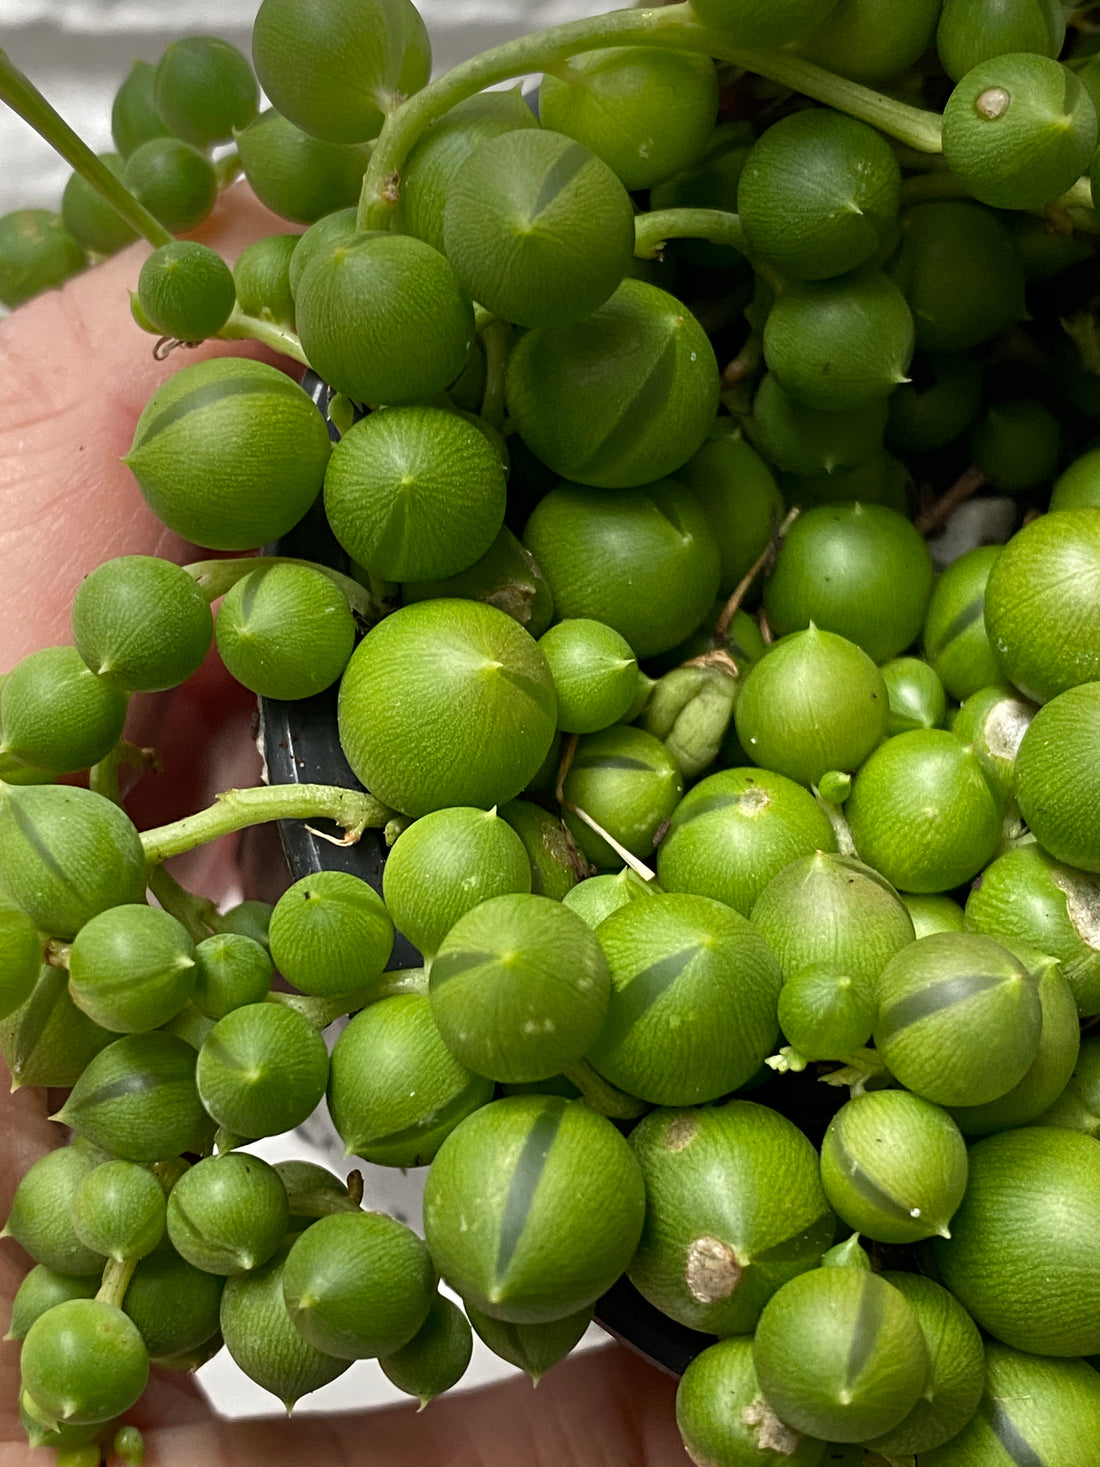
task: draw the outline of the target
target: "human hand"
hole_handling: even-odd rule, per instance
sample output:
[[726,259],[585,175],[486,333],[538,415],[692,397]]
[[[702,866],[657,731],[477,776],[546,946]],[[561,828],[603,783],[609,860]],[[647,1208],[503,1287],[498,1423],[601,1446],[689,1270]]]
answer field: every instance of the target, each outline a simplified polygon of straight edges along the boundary
[[[146,247],[138,245],[55,291],[36,299],[0,325],[0,563],[5,571],[6,611],[0,626],[0,672],[37,647],[68,642],[70,601],[83,576],[110,555],[142,552],[184,561],[200,556],[151,516],[120,456],[127,450],[137,416],[155,387],[196,354],[174,353],[164,364],[153,361],[150,338],[129,321],[125,290],[134,286]],[[147,1467],[282,1467],[319,1453],[329,1463],[369,1461],[379,1467],[432,1463],[470,1467],[682,1467],[687,1462],[673,1420],[673,1383],[619,1346],[560,1363],[534,1393],[525,1379],[436,1401],[423,1417],[412,1406],[330,1417],[231,1422],[218,1419],[187,1376],[157,1371],[139,1405],[127,1415],[145,1434]],[[127,804],[140,827],[158,823],[205,805],[219,788],[256,782],[259,763],[248,733],[249,695],[243,695],[214,658],[176,693],[135,699],[126,735],[139,744],[155,743],[168,772],[141,780]],[[64,1140],[63,1129],[48,1120],[60,1098],[28,1088],[11,1095],[0,1085],[0,1118],[7,1162],[0,1170],[0,1216],[7,1216],[18,1179],[38,1157]],[[226,198],[197,235],[231,260],[248,241],[281,226],[243,189]],[[28,1448],[16,1408],[19,1391],[18,1346],[0,1346],[0,1467],[32,1467],[43,1454]],[[240,846],[230,843],[188,869],[188,882],[214,898],[242,879]],[[0,1250],[0,1314],[6,1313],[27,1261],[11,1243]],[[203,355],[230,351],[277,360],[253,344],[212,342],[197,349]]]

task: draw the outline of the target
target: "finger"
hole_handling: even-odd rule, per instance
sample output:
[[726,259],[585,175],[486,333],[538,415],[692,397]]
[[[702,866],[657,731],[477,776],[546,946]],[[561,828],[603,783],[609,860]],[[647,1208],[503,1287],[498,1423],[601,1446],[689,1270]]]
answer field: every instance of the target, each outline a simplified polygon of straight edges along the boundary
[[[39,646],[70,642],[68,606],[82,578],[106,558],[123,553],[155,554],[178,560],[197,557],[189,546],[152,516],[121,457],[129,449],[136,420],[151,394],[180,367],[212,355],[235,354],[282,362],[257,344],[213,341],[157,363],[152,356],[153,340],[131,320],[128,297],[150,247],[141,241],[101,265],[32,300],[0,325],[0,561],[5,567],[5,615],[0,626],[0,672]],[[196,236],[205,239],[231,261],[249,241],[288,227],[239,185],[228,191]]]
[[256,1467],[301,1467],[302,1461],[323,1460],[327,1467],[424,1467],[424,1463],[461,1463],[463,1467],[667,1467],[690,1467],[674,1422],[675,1383],[619,1345],[567,1359],[547,1374],[535,1391],[526,1379],[437,1399],[422,1415],[411,1406],[337,1417],[306,1416],[290,1419],[230,1422],[216,1418],[205,1424],[150,1429],[146,1433],[146,1467]]

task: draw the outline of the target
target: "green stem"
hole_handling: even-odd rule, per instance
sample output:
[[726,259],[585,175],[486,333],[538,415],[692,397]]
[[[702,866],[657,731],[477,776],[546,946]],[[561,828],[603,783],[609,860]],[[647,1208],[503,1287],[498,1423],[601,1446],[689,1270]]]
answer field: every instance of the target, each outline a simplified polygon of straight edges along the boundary
[[275,351],[291,358],[307,368],[311,365],[301,345],[299,337],[290,329],[277,323],[245,314],[236,304],[227,322],[211,339],[240,340],[255,340]]
[[819,807],[828,819],[832,828],[838,853],[843,856],[860,859],[842,806],[824,797],[817,789],[813,793]]
[[124,186],[60,116],[24,73],[17,68],[4,50],[0,48],[0,99],[19,115],[97,190],[126,222],[156,248],[172,241],[173,236]]
[[747,244],[738,214],[720,210],[704,208],[675,208],[640,214],[635,218],[635,256],[644,259],[658,258],[670,238],[698,238],[735,249],[743,254],[747,253]]
[[158,758],[154,749],[139,746],[121,738],[113,749],[100,761],[89,770],[89,785],[91,789],[121,806],[123,802],[118,776],[120,767],[126,765],[140,772],[160,767]]
[[486,384],[481,413],[482,418],[498,431],[502,429],[505,415],[504,390],[505,372],[511,328],[508,322],[495,317],[482,331],[481,338],[486,358]]
[[401,170],[410,147],[432,122],[462,100],[484,88],[525,74],[550,70],[573,55],[610,46],[636,44],[702,52],[776,82],[866,122],[922,153],[941,151],[941,125],[939,115],[906,105],[785,52],[754,50],[737,46],[729,35],[700,25],[688,0],[678,4],[638,10],[622,10],[570,22],[512,40],[461,63],[408,99],[387,117],[364,178],[357,219],[359,229],[388,229],[399,194]]
[[614,1087],[596,1072],[589,1062],[583,1059],[575,1065],[564,1071],[565,1077],[579,1089],[585,1102],[598,1113],[613,1119],[638,1119],[651,1108],[648,1104]]
[[373,989],[332,995],[309,995],[297,992],[271,991],[265,1001],[292,1009],[301,1014],[316,1030],[321,1031],[337,1019],[360,1010],[373,1001]]
[[220,837],[259,824],[282,819],[330,819],[346,831],[342,844],[355,844],[367,827],[383,827],[394,812],[369,794],[333,786],[304,783],[296,785],[265,786],[224,791],[209,808],[169,824],[146,831],[141,838],[147,864],[155,865]]
[[122,806],[122,799],[118,775],[119,765],[121,761],[121,740],[108,754],[89,769],[88,774],[89,788],[94,792],[110,800],[117,805]]
[[269,993],[266,1001],[280,1004],[298,1011],[320,1030],[344,1015],[355,1013],[383,998],[410,993],[425,996],[428,992],[428,978],[426,968],[385,971],[361,989],[334,995],[314,995],[276,990]]
[[365,624],[371,625],[380,620],[387,610],[371,592],[350,577],[326,565],[299,558],[276,556],[253,556],[195,562],[183,567],[193,578],[210,603],[223,596],[237,583],[252,571],[282,564],[300,565],[323,573],[342,591],[353,613]]
[[103,1271],[101,1285],[95,1296],[97,1300],[109,1303],[121,1309],[123,1299],[139,1260],[137,1256],[123,1260],[108,1259]]
[[157,866],[148,875],[148,885],[162,907],[178,920],[187,930],[192,939],[197,942],[204,940],[214,931],[217,913],[214,903],[207,898],[197,896],[183,888],[163,866]]
[[428,992],[428,973],[426,967],[386,970],[371,985],[372,1001],[397,995],[413,994],[426,996]]

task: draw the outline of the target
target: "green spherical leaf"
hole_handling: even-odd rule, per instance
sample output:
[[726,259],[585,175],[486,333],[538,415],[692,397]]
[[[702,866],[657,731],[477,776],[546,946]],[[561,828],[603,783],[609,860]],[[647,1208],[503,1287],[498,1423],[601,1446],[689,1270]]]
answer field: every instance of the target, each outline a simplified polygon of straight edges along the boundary
[[234,584],[224,598],[215,625],[215,637],[221,658],[235,679],[260,697],[293,700],[310,697],[332,685],[343,672],[353,648],[356,632],[354,617],[344,593],[330,577],[310,566],[274,563],[252,572]]
[[280,898],[271,915],[269,937],[273,962],[292,984],[307,994],[355,993],[378,977],[389,959],[393,943],[393,923],[380,897],[361,877],[331,869],[298,879]]
[[161,1242],[165,1225],[165,1195],[159,1180],[149,1169],[131,1161],[110,1160],[96,1167],[83,1178],[71,1202],[71,1212],[74,1229],[82,1241],[99,1253],[118,1261],[146,1256]]
[[143,263],[138,282],[138,300],[150,324],[163,334],[189,342],[197,342],[215,334],[224,326],[235,304],[235,289],[232,274],[225,262],[214,250],[197,242],[177,240],[158,248]]
[[714,1100],[740,1088],[756,1071],[774,1046],[778,1031],[776,1004],[782,981],[779,966],[766,942],[744,917],[713,899],[669,892],[619,908],[602,922],[596,932],[611,970],[612,989],[606,1020],[587,1057],[595,1069],[614,1085],[657,1105],[692,1105]]
[[61,285],[64,280],[84,268],[87,262],[84,251],[64,228],[60,215],[44,210],[19,210],[0,217],[0,303],[13,309],[45,290]]
[[245,176],[260,200],[281,217],[308,225],[331,212],[354,205],[358,199],[369,154],[363,147],[318,140],[272,109],[267,109],[236,136],[237,146]]
[[[1100,1161],[1091,1139],[1070,1131],[1045,1127],[1011,1130],[979,1141],[970,1149],[970,1178],[965,1198],[955,1218],[950,1240],[937,1239],[933,1249],[944,1282],[984,1329],[1004,1343],[1036,1354],[1066,1356],[1097,1353],[1097,1230],[1093,1221],[1097,1208]],[[1061,1226],[1050,1226],[1054,1214],[1063,1219]]]
[[83,924],[98,913],[121,902],[142,902],[145,890],[145,855],[135,827],[120,807],[103,796],[76,786],[42,785],[20,787],[5,785],[0,791],[0,885],[41,930],[62,938],[71,938]]
[[298,126],[320,138],[339,143],[362,142],[375,136],[396,100],[420,90],[431,73],[431,49],[426,27],[410,0],[364,0],[352,9],[334,6],[321,0],[263,0],[253,25],[252,54],[261,85],[276,107]]
[[401,994],[379,1000],[354,1016],[338,1038],[332,1053],[328,1095],[329,1111],[348,1152],[376,1164],[409,1167],[430,1163],[443,1140],[466,1116],[493,1098],[494,1083],[464,1067],[447,1047],[432,1016],[428,997],[422,994]]
[[329,385],[358,403],[396,405],[420,403],[447,387],[463,370],[474,335],[472,307],[446,257],[417,239],[399,234],[355,231],[352,218],[338,228],[328,226],[327,218],[320,222],[326,233],[313,242],[300,270],[292,269],[297,329],[310,364]]
[[234,1134],[253,1138],[280,1134],[300,1124],[313,1112],[325,1091],[329,1062],[324,1042],[312,1024],[294,1009],[271,1002],[238,1007],[216,1023],[199,1051],[194,1078],[205,1109],[222,1126]]
[[340,1359],[375,1358],[407,1345],[425,1321],[435,1289],[435,1276],[425,1244],[405,1225],[381,1213],[348,1212],[321,1218],[296,1240],[289,1251],[283,1273],[283,1293],[292,1322],[307,1342]]
[[905,1243],[935,1236],[949,1236],[948,1226],[965,1190],[967,1175],[966,1144],[958,1128],[945,1111],[901,1089],[866,1093],[846,1103],[832,1120],[822,1143],[822,1181],[832,1206],[847,1225],[866,1236],[881,1242]]
[[783,290],[767,316],[763,337],[766,365],[790,396],[807,407],[838,411],[859,409],[885,398],[905,380],[914,347],[914,323],[907,303],[895,284],[882,273],[872,270],[827,280],[792,284]]
[[168,1196],[166,1226],[172,1245],[185,1260],[199,1270],[224,1276],[242,1274],[267,1262],[281,1245],[287,1229],[289,1209],[286,1187],[275,1169],[258,1157],[235,1150],[203,1158],[180,1177]]
[[845,810],[859,853],[898,889],[909,892],[945,892],[973,878],[996,852],[1001,832],[1001,808],[973,751],[946,730],[921,729],[896,735],[873,752],[858,773]]
[[924,621],[933,579],[932,559],[923,538],[908,519],[885,506],[855,503],[810,508],[788,530],[774,569],[765,587],[764,604],[772,629],[781,636],[813,625],[849,639],[880,664],[902,653],[917,639]]
[[245,550],[278,538],[296,524],[317,496],[331,449],[324,420],[306,394],[290,377],[263,363],[237,358],[216,358],[180,370],[154,394],[139,418],[132,448],[126,458],[150,507],[168,526],[186,538],[215,549]]
[[332,1381],[347,1369],[351,1361],[337,1358],[307,1343],[292,1321],[283,1296],[282,1279],[287,1250],[281,1250],[269,1262],[250,1272],[228,1279],[221,1299],[220,1325],[229,1354],[250,1379],[279,1398],[290,1409],[298,1398]]
[[1082,508],[1045,515],[1018,531],[1004,548],[990,570],[984,601],[985,629],[1002,674],[1032,700],[1043,702],[1072,687],[1100,679],[1100,608],[1092,589],[1100,578],[1100,508]]
[[1007,209],[1039,208],[1068,189],[1088,167],[1097,144],[1097,114],[1086,89],[1074,73],[1048,57],[1023,52],[996,56],[975,66],[961,78],[943,110],[943,150],[948,166],[961,176],[971,194],[984,204]]
[[200,1151],[210,1140],[214,1128],[199,1099],[195,1083],[196,1051],[181,1038],[159,1030],[125,1036],[106,1047],[86,1066],[59,1115],[79,1136],[128,1161],[153,1162],[189,1151]]
[[373,413],[352,427],[336,444],[325,478],[325,509],[337,539],[353,560],[381,579],[421,581],[451,576],[467,568],[491,547],[502,525],[505,506],[505,478],[498,455],[479,428],[458,414],[433,407],[404,407]]
[[621,488],[591,488],[561,483],[541,499],[527,523],[523,540],[538,562],[550,586],[557,617],[598,620],[620,634],[639,658],[666,652],[697,629],[713,602],[720,576],[720,555],[713,531],[693,492],[672,480],[662,479],[625,493]]
[[506,386],[507,404],[521,438],[548,467],[564,478],[599,486],[624,487],[646,484],[680,468],[699,447],[712,423],[717,403],[718,375],[713,349],[695,317],[676,298],[640,280],[626,279],[605,304],[582,320],[533,330],[520,337],[509,357]]
[[637,46],[593,50],[570,58],[542,79],[539,90],[539,114],[542,125],[577,140],[608,164],[629,190],[644,189],[676,176],[695,162],[711,136],[718,99],[718,84],[713,62],[701,54]]
[[103,1255],[80,1238],[72,1222],[71,1201],[81,1182],[105,1157],[93,1147],[78,1142],[47,1153],[31,1165],[19,1180],[5,1224],[5,1234],[19,1243],[34,1260],[59,1273],[69,1275],[102,1274]]
[[807,790],[786,777],[753,768],[721,770],[699,781],[679,802],[658,851],[658,879],[664,890],[688,892],[721,900],[748,917],[755,901],[768,882],[797,857],[835,849],[835,839],[827,817]]
[[83,580],[73,600],[71,616],[74,642],[83,660],[96,675],[124,691],[157,691],[179,685],[199,668],[209,648],[213,629],[209,604],[192,576],[171,562],[153,556],[118,556],[99,565]]
[[930,1357],[919,1322],[902,1295],[879,1276],[858,1267],[824,1267],[803,1273],[783,1286],[764,1307],[754,1339],[753,1354],[758,1380],[767,1401],[784,1422],[809,1435],[839,1441],[858,1441],[893,1429],[904,1419],[919,1399],[930,1371]]
[[715,1106],[654,1111],[635,1127],[629,1140],[642,1168],[647,1190],[647,1220],[629,1271],[632,1282],[653,1305],[689,1328],[721,1336],[751,1332],[766,1301],[788,1280],[816,1266],[833,1239],[836,1221],[822,1188],[816,1151],[794,1123],[769,1107],[743,1100]]
[[468,1117],[445,1141],[428,1172],[424,1201],[425,1238],[437,1269],[462,1296],[493,1317],[515,1323],[541,1322],[564,1318],[593,1303],[625,1269],[640,1236],[645,1202],[641,1172],[628,1146],[611,1122],[581,1104],[550,1096],[514,1096],[491,1103]]
[[114,747],[121,734],[128,704],[127,695],[93,673],[74,647],[48,647],[27,655],[6,677],[3,688],[3,723],[0,752],[59,774],[84,770],[105,757]]
[[449,188],[444,217],[444,248],[464,289],[490,311],[528,328],[579,320],[603,304],[621,282],[631,262],[634,238],[633,207],[625,188],[605,162],[576,141],[544,128],[511,132],[479,143],[462,164]]
[[148,61],[136,60],[120,85],[113,100],[111,116],[111,133],[116,147],[123,158],[128,157],[138,146],[152,138],[170,136],[169,131],[157,112],[154,94],[156,67]]
[[845,638],[812,626],[782,639],[747,673],[735,711],[737,734],[745,751],[760,765],[806,785],[817,783],[828,770],[857,770],[885,734],[889,700],[882,676],[867,653]]
[[500,1082],[545,1081],[579,1062],[600,1032],[610,993],[610,973],[598,939],[580,917],[549,897],[521,892],[489,898],[458,919],[432,959],[429,990],[433,1016],[449,1049],[466,1068]]
[[821,279],[851,271],[876,255],[895,229],[899,203],[900,169],[885,138],[866,124],[834,111],[816,109],[789,115],[763,132],[747,159],[738,184],[737,208],[752,254],[765,260],[784,276],[799,279]]
[[260,92],[247,59],[229,41],[213,36],[187,36],[170,43],[160,57],[154,77],[154,98],[157,112],[172,134],[200,149],[231,140],[234,133],[244,128],[256,115]]
[[532,870],[523,842],[506,820],[495,812],[469,807],[450,807],[426,814],[402,832],[388,854],[383,873],[383,897],[396,926],[425,954],[434,954],[449,930],[460,917],[487,898],[531,890]]
[[356,775],[382,801],[415,816],[450,805],[495,806],[516,796],[538,771],[554,736],[556,703],[549,668],[531,637],[504,613],[481,603],[447,599],[402,607],[373,628],[355,650],[341,684],[338,713],[341,743]]
[[77,1424],[104,1423],[133,1406],[145,1387],[149,1368],[148,1354],[136,1325],[116,1306],[97,1299],[74,1299],[57,1304],[37,1319],[24,1339],[20,1360],[23,1383],[36,1402],[62,1422]]
[[992,939],[968,933],[942,932],[922,938],[897,952],[878,977],[877,992],[879,1010],[874,1029],[875,1044],[890,1071],[905,1086],[933,1104],[959,1106],[981,1105],[1002,1095],[1023,1078],[1039,1049],[1042,1015],[1036,979],[1012,953]]
[[172,233],[181,233],[194,228],[208,216],[217,198],[217,179],[212,165],[201,152],[176,137],[154,137],[142,143],[128,156],[122,176],[123,185]]
[[1096,750],[1100,744],[1100,682],[1090,682],[1073,687],[1055,697],[1035,714],[1020,745],[1016,760],[1017,794],[1023,814],[1041,846],[1058,861],[1087,872],[1100,873],[1100,835],[1091,816],[1098,789]]
[[103,1027],[121,1033],[157,1029],[177,1014],[191,997],[195,980],[195,945],[184,926],[166,911],[142,904],[121,904],[95,916],[81,928],[73,942],[69,964],[70,990],[76,1003]]
[[[65,229],[82,248],[103,255],[112,255],[136,237],[134,229],[80,173],[74,172],[66,184],[62,197],[61,216]],[[124,160],[118,153],[104,153],[99,155],[100,160],[116,178],[121,178],[124,168]]]

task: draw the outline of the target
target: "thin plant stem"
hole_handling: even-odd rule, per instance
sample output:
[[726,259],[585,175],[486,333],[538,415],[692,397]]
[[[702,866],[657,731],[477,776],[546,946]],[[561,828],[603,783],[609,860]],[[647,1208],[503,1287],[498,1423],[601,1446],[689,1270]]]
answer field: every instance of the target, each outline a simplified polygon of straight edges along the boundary
[[616,1088],[598,1074],[588,1061],[583,1059],[563,1072],[566,1078],[571,1081],[581,1092],[582,1097],[590,1108],[607,1117],[615,1119],[638,1119],[651,1108],[647,1103]]
[[346,832],[342,844],[355,844],[366,828],[384,826],[394,812],[369,794],[334,786],[304,783],[229,790],[219,795],[213,805],[193,815],[143,833],[141,839],[147,864],[154,866],[215,839],[255,825],[283,819],[330,819]]
[[224,595],[240,580],[253,571],[281,564],[299,565],[321,572],[342,591],[354,615],[366,625],[372,625],[382,617],[385,609],[369,591],[358,582],[331,567],[304,559],[289,557],[254,556],[194,562],[184,567],[210,602]]
[[254,340],[294,360],[307,368],[311,366],[297,334],[285,326],[243,313],[238,304],[233,310],[225,325],[211,339],[238,340]]
[[195,895],[187,890],[162,866],[157,866],[150,871],[147,884],[161,906],[186,928],[191,938],[198,943],[214,933],[218,914],[214,903],[209,899]]
[[156,248],[172,241],[173,236],[134,196],[61,117],[30,80],[12,61],[4,50],[0,48],[0,99],[19,115],[104,197],[126,222]]
[[549,71],[573,55],[610,46],[636,44],[701,52],[771,80],[866,122],[922,153],[939,153],[942,145],[940,116],[900,102],[834,74],[787,52],[748,49],[735,44],[733,37],[699,24],[689,2],[644,9],[627,9],[573,21],[507,42],[457,65],[388,114],[365,175],[357,215],[358,229],[388,229],[400,191],[401,173],[408,151],[429,125],[456,104],[484,88],[528,73]]

